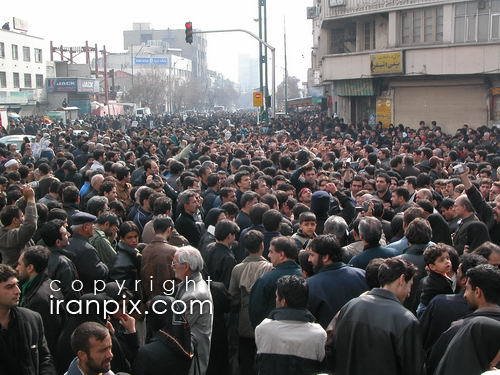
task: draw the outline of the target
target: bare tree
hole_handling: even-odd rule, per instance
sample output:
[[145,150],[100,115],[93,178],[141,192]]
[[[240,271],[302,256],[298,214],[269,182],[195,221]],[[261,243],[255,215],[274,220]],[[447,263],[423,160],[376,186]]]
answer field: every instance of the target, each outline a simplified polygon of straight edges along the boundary
[[144,73],[140,73],[134,76],[134,84],[128,91],[125,96],[126,100],[137,103],[141,103],[141,105],[150,107],[153,112],[160,113],[164,111],[167,98],[168,80],[168,76],[165,71],[155,66],[151,70]]
[[[287,83],[288,81],[287,94],[287,99],[291,99],[300,97],[300,93],[299,84],[300,80],[293,76],[288,76]],[[278,85],[276,93],[277,106],[283,109],[284,108],[285,94],[284,80]]]

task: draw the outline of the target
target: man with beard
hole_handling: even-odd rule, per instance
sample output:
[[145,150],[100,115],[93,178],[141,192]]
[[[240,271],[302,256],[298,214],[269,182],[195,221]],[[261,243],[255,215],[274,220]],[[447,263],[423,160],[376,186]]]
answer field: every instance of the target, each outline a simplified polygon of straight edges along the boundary
[[112,341],[111,336],[107,328],[100,324],[95,322],[85,322],[76,328],[71,337],[71,346],[77,357],[72,361],[65,375],[115,375],[111,368],[111,361],[113,357],[112,350]]
[[[365,271],[354,267],[349,267],[342,262],[342,252],[340,244],[334,235],[321,235],[311,240],[308,246],[309,256],[309,261],[313,266],[315,274],[308,279],[309,292],[308,305],[308,309],[316,318],[323,328],[326,328],[332,319],[342,307],[346,303],[352,299],[357,297],[368,289],[365,277]],[[334,287],[335,292],[331,293]]]

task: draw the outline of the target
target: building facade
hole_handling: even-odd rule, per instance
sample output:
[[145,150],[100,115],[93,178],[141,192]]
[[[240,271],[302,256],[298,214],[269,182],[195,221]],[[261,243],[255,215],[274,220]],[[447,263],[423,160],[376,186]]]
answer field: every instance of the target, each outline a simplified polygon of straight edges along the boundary
[[44,89],[45,85],[45,81],[47,77],[54,76],[55,72],[52,64],[48,63],[49,55],[49,45],[44,39],[30,35],[23,31],[0,29],[0,106],[9,108],[14,111],[18,112],[22,109],[24,114],[29,114],[35,111],[36,107],[41,103],[46,101],[46,97]]
[[391,123],[414,127],[422,120],[428,122],[434,120],[446,130],[452,132],[465,123],[475,127],[487,124],[500,123],[500,0],[457,1],[423,0],[315,0],[314,6],[308,10],[308,18],[313,19],[313,36],[312,67],[309,73],[309,79],[312,84],[321,87],[329,98],[330,110],[349,122],[383,123],[386,127]]
[[133,23],[133,30],[127,30],[123,32],[124,40],[124,49],[130,50],[131,46],[152,45],[164,45],[170,50],[179,50],[180,56],[192,62],[192,76],[196,78],[207,79],[207,42],[203,34],[193,34],[193,44],[187,44],[185,41],[185,29],[177,29],[154,30],[149,23]]

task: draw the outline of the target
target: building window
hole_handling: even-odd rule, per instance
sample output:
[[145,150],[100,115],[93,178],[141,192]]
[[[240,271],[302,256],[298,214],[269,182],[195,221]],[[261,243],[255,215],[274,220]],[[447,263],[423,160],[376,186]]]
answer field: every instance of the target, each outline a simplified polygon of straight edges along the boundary
[[27,62],[31,61],[30,53],[30,49],[29,47],[23,46],[23,61]]
[[36,88],[43,88],[43,75],[41,74],[36,74]]
[[34,58],[36,63],[41,63],[43,58],[42,51],[42,49],[34,48]]
[[375,48],[375,25],[374,21],[370,21],[372,22],[367,22],[363,23],[363,50],[374,50]]
[[6,88],[7,86],[6,76],[6,72],[0,72],[0,87],[2,88]]
[[20,80],[19,73],[13,73],[13,87],[15,88],[19,88],[20,86]]
[[356,23],[352,22],[352,23],[345,24],[342,28],[337,28],[332,30],[331,37],[331,42],[330,49],[332,54],[349,53],[356,52]]
[[31,74],[27,73],[25,73],[24,76],[24,87],[29,88],[31,88],[32,87]]
[[491,40],[496,40],[500,39],[500,0],[480,0],[463,3],[455,4],[454,40],[456,43],[473,42],[479,42]]
[[410,45],[434,43],[443,41],[443,7],[431,7],[427,8],[416,9],[400,12],[400,40],[402,45]]
[[18,55],[18,46],[14,44],[12,46],[12,59],[14,60],[18,60],[19,56]]
[[4,42],[0,42],[0,58],[5,58],[5,46]]

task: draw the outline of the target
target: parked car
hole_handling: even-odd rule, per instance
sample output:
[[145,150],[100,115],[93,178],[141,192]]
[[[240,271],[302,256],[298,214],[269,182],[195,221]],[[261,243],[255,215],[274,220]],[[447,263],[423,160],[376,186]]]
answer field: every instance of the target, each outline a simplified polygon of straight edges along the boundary
[[16,149],[19,150],[21,149],[21,146],[24,142],[24,138],[27,136],[31,143],[35,141],[35,136],[31,135],[9,135],[1,138],[0,139],[0,143],[2,143],[6,145],[10,144],[14,144],[16,145]]

